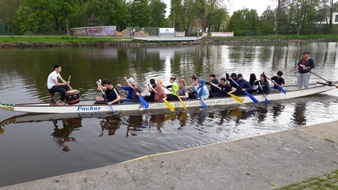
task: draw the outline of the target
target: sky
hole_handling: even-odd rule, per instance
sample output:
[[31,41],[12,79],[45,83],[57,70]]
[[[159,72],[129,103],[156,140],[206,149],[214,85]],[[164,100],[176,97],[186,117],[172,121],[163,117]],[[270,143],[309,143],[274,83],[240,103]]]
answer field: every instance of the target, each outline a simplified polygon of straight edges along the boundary
[[[277,0],[219,0],[225,4],[231,16],[234,11],[240,10],[244,8],[252,9],[256,9],[258,13],[259,16],[266,10],[269,5],[271,9],[274,9],[275,8],[277,4]],[[168,16],[170,13],[170,0],[163,0],[163,2],[167,3],[167,12],[166,16]]]

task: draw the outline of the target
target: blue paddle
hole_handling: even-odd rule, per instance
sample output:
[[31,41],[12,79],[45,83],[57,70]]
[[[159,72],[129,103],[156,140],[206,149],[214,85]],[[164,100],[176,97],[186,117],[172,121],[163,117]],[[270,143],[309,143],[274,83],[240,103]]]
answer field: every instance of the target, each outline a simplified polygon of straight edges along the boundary
[[[149,106],[149,105],[143,97],[139,94],[138,96],[140,101],[143,106],[143,107],[147,109]],[[135,89],[129,82],[127,79],[125,79],[129,86],[132,87],[135,92],[138,93]]]
[[[256,98],[246,91],[244,91],[249,98],[255,103],[253,104],[257,104],[258,102],[258,100]],[[229,79],[233,81],[239,88],[243,89],[241,86],[230,77]]]
[[[279,90],[285,94],[286,94],[286,91],[278,84],[273,80],[269,79],[271,78],[266,77],[267,79],[271,81],[276,85]],[[264,72],[263,73],[264,75]]]
[[265,101],[264,100],[265,104],[269,104],[270,103],[266,96],[267,96],[266,93],[265,94],[261,84],[259,80],[258,81],[259,86],[262,91],[263,95],[264,93]]

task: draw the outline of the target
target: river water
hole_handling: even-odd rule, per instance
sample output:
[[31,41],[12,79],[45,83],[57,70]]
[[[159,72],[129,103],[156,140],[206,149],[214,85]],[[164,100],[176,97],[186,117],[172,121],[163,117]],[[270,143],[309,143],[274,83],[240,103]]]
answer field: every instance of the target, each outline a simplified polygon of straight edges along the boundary
[[[0,164],[0,187],[13,184],[68,173],[105,166],[146,155],[234,140],[332,121],[338,119],[338,90],[334,89],[323,94],[289,100],[272,102],[268,105],[261,104],[255,105],[248,104],[229,107],[208,108],[204,110],[198,109],[171,113],[167,111],[142,115],[136,114],[94,114],[72,115],[60,114],[32,115],[0,110]],[[49,102],[49,96],[45,85],[47,76],[53,69],[53,64],[60,63],[64,69],[61,74],[66,80],[70,74],[72,87],[81,91],[82,100],[92,100],[97,94],[95,81],[100,78],[112,80],[114,84],[123,82],[123,76],[135,78],[140,83],[145,83],[151,78],[161,79],[169,85],[169,77],[175,75],[178,79],[183,78],[190,84],[190,76],[194,74],[208,80],[209,74],[214,73],[218,79],[224,76],[224,71],[242,73],[247,80],[252,72],[258,75],[264,72],[271,77],[279,70],[283,71],[286,84],[296,84],[296,62],[301,58],[303,50],[310,51],[316,64],[315,72],[324,78],[338,81],[338,43],[288,43],[290,44],[239,45],[168,47],[69,48],[33,49],[0,49],[0,103],[24,103]],[[311,76],[311,82],[322,81],[315,76]]]

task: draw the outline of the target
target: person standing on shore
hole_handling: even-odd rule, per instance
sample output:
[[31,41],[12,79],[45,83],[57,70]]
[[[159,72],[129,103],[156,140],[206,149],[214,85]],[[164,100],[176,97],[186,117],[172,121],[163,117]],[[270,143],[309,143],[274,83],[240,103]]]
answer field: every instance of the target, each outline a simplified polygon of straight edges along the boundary
[[297,65],[298,65],[298,69],[299,73],[298,78],[298,85],[300,89],[304,89],[308,88],[311,72],[311,68],[312,70],[315,66],[315,64],[313,60],[310,56],[310,53],[307,51],[306,50],[303,54],[303,59],[300,60]]
[[66,81],[62,78],[60,74],[62,70],[62,69],[61,65],[57,64],[55,64],[54,67],[54,71],[50,73],[47,79],[47,87],[50,92],[58,92],[61,94],[61,98],[59,99],[61,100],[60,105],[65,105],[65,103],[66,93],[69,87],[70,83],[70,81]]

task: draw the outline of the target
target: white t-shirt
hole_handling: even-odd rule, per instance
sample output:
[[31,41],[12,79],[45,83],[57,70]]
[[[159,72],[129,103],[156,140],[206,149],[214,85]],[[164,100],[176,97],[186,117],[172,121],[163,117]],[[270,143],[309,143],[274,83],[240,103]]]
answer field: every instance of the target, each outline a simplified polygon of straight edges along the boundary
[[47,79],[47,88],[50,89],[54,86],[55,86],[54,80],[58,80],[58,76],[60,79],[61,77],[60,73],[58,73],[55,71],[54,71],[50,73]]

